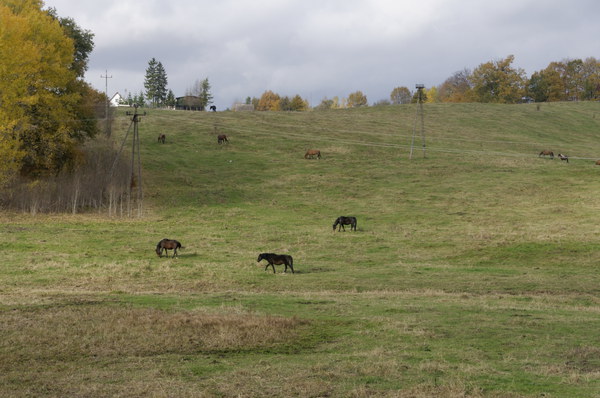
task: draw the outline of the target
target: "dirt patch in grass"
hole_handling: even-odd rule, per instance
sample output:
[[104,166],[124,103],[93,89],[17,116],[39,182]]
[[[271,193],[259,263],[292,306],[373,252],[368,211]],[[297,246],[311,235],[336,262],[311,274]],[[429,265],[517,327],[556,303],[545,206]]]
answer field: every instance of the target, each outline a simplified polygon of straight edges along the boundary
[[600,373],[600,347],[582,346],[573,349],[568,352],[566,365],[568,368],[576,370],[582,373]]

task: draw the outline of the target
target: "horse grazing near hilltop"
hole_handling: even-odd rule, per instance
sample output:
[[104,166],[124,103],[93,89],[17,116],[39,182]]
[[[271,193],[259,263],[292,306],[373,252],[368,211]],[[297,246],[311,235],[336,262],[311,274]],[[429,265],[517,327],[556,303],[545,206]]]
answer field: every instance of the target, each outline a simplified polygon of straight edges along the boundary
[[315,158],[321,159],[321,154],[319,150],[313,149],[309,149],[304,156],[305,159],[314,159],[315,155],[317,157]]
[[211,111],[216,112],[216,107],[215,105],[211,105],[210,108]]
[[180,242],[176,240],[173,240],[165,238],[166,239],[163,239],[159,242],[158,243],[156,247],[156,254],[160,257],[162,257],[162,253],[164,249],[167,258],[168,256],[168,250],[173,250],[173,258],[177,256],[177,249],[181,248],[182,250],[183,248]]
[[350,225],[352,230],[356,231],[357,223],[356,217],[351,217],[339,216],[335,221],[333,225],[333,231],[335,231],[337,226],[339,225],[338,229],[338,233],[343,227],[344,232],[345,230],[344,224],[345,225]]
[[560,153],[559,152],[558,156],[560,160],[565,161],[568,163],[569,163],[569,159],[568,156]]
[[166,135],[161,133],[162,134],[159,134],[158,138],[158,142],[164,144],[166,139]]
[[220,134],[222,135],[218,135],[217,140],[218,138],[218,144],[221,144],[225,142],[229,142],[226,135],[224,134]]
[[544,150],[539,153],[538,157],[544,156],[550,156],[551,159],[555,158],[554,157],[554,153],[552,151],[548,150]]
[[291,269],[292,273],[294,273],[293,264],[293,260],[292,256],[288,255],[280,255],[273,253],[260,253],[256,262],[260,262],[262,260],[266,260],[268,263],[265,268],[266,271],[269,266],[273,267],[272,268],[275,274],[275,269],[274,265],[285,265],[284,273],[286,272],[288,267]]

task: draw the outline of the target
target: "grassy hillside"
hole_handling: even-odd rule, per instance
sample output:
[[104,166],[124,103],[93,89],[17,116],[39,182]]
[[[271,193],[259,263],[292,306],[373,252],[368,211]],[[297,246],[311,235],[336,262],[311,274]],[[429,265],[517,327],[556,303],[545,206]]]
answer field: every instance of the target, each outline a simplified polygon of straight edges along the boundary
[[[33,216],[3,213],[0,233],[5,243],[0,274],[0,394],[12,396],[259,396],[540,397],[596,397],[600,388],[600,291],[599,194],[600,118],[598,103],[513,105],[425,105],[426,158],[418,136],[412,160],[408,158],[415,117],[415,105],[300,113],[258,113],[149,111],[140,125],[145,215],[140,218],[110,218],[101,214]],[[288,253],[294,257],[295,274],[274,273],[255,261],[259,252]],[[177,259],[158,258],[152,249],[164,237],[180,240],[185,247]],[[358,232],[332,232],[332,222],[340,215],[357,216]],[[542,148],[570,155],[570,163],[537,157]],[[131,121],[124,115],[117,120],[116,135],[122,139]],[[321,149],[321,160],[304,160],[308,148]],[[215,135],[227,133],[230,143],[219,146]],[[157,143],[158,133],[166,134],[166,144]]]

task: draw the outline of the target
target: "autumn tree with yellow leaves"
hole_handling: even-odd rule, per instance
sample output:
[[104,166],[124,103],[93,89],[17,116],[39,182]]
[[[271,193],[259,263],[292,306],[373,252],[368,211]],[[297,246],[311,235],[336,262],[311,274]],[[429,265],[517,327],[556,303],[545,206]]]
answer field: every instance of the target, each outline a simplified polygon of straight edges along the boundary
[[[87,57],[76,57],[75,41],[52,12],[44,11],[42,0],[0,0],[0,185],[4,185],[17,175],[40,176],[57,173],[77,160],[77,146],[87,137],[92,136],[96,131],[96,124],[88,122],[94,106],[90,101],[98,93],[78,78],[86,68]],[[85,64],[75,63],[77,59]]]
[[256,110],[261,111],[280,111],[280,103],[281,97],[277,94],[270,90],[266,90],[262,95],[258,102],[258,107],[257,105]]

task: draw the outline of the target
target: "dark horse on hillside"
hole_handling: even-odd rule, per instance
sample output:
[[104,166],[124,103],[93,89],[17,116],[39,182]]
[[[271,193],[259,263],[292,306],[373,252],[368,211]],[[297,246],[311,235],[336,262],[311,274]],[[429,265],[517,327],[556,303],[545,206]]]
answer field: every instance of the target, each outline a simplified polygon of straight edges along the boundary
[[226,135],[224,134],[220,134],[222,135],[218,135],[217,140],[218,138],[218,144],[221,144],[225,142],[229,142]]
[[539,153],[538,157],[545,156],[543,157],[548,156],[552,159],[554,158],[554,153],[552,151],[548,150],[544,150]]
[[160,134],[159,134],[158,138],[158,142],[164,144],[166,139],[166,135],[162,133]]
[[265,268],[266,271],[269,266],[273,267],[273,271],[275,274],[275,269],[274,265],[285,265],[284,273],[286,272],[288,267],[291,269],[292,273],[294,273],[293,264],[293,260],[292,256],[288,255],[280,255],[273,253],[260,253],[256,262],[260,262],[262,260],[266,260],[268,263]]
[[336,228],[339,224],[338,231],[339,231],[343,228],[345,232],[345,228],[344,225],[350,225],[352,230],[356,231],[357,222],[356,217],[351,217],[339,216],[335,221],[333,225],[334,232]]
[[559,152],[558,156],[560,160],[565,161],[568,163],[569,163],[569,159],[567,155],[560,153]]
[[180,242],[176,240],[166,239],[167,238],[163,239],[159,242],[158,243],[156,247],[156,254],[160,257],[162,257],[163,250],[164,250],[167,257],[169,257],[168,254],[168,250],[173,250],[173,258],[177,256],[177,249],[182,248],[183,248]]

